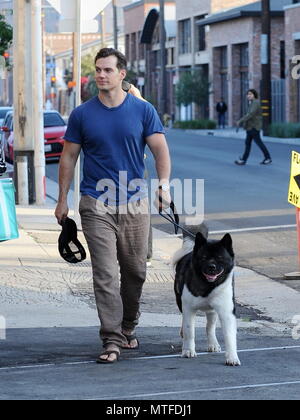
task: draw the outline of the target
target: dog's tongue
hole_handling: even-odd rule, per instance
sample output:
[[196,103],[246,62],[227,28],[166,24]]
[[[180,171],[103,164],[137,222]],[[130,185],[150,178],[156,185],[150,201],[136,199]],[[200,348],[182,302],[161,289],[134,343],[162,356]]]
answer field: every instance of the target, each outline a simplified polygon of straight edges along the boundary
[[212,275],[204,274],[207,280],[211,282],[215,281],[217,279],[218,275]]
[[220,273],[213,275],[208,274],[204,273],[203,274],[209,282],[213,282],[222,274],[224,270],[223,269]]

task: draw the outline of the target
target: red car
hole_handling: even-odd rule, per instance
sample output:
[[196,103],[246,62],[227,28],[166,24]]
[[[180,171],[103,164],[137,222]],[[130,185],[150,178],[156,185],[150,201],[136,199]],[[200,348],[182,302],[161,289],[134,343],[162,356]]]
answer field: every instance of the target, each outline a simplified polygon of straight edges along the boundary
[[[45,150],[45,154],[46,160],[50,160],[57,159],[61,156],[62,151],[64,142],[63,137],[66,131],[67,126],[65,122],[61,116],[58,111],[44,111],[44,130]],[[1,140],[4,150],[5,156],[8,162],[13,162],[14,157],[13,146],[14,141],[13,128],[13,112],[8,112],[1,128]]]

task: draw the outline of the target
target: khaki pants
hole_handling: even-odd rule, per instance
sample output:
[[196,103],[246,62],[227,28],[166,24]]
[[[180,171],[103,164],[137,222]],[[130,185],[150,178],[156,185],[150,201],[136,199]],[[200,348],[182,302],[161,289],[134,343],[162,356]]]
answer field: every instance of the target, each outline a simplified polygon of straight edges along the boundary
[[126,215],[123,207],[113,208],[104,206],[100,201],[86,195],[81,198],[79,210],[81,217],[83,232],[87,241],[91,257],[94,289],[98,313],[101,323],[100,336],[105,347],[111,343],[121,346],[127,342],[121,329],[132,330],[137,326],[140,314],[139,310],[142,287],[146,277],[146,263],[150,217],[148,210],[148,199],[139,201],[131,205]]

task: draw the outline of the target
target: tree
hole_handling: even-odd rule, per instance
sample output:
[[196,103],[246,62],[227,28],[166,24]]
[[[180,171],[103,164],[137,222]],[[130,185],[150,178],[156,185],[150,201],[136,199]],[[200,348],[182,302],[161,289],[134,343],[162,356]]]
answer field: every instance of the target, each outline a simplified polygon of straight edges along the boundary
[[94,57],[92,54],[86,54],[88,55],[84,55],[81,60],[81,75],[86,77],[91,76],[92,76],[95,74],[95,70]]
[[3,55],[9,48],[12,42],[13,36],[13,29],[10,25],[6,23],[4,16],[0,14],[0,56],[4,56]]
[[197,70],[195,71],[186,71],[181,74],[179,82],[176,87],[176,101],[178,106],[182,105],[187,106],[194,103],[200,106],[204,104],[207,100],[209,93],[210,84],[208,80],[207,76],[205,76],[202,70]]

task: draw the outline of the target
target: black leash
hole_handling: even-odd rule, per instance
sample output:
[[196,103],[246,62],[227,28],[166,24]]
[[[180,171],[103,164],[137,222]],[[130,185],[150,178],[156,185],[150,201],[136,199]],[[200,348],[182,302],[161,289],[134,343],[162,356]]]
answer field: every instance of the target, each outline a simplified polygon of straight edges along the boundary
[[[173,201],[171,201],[170,206],[170,208],[173,214],[173,216],[165,211],[162,207],[162,198],[160,194],[159,195],[159,212],[160,216],[167,220],[174,225],[175,230],[175,234],[178,234],[178,229],[180,229],[184,232],[189,236],[195,239],[196,237],[197,236],[179,224],[180,220],[179,221],[179,216],[176,209],[175,205]],[[164,212],[165,214],[162,213]]]

